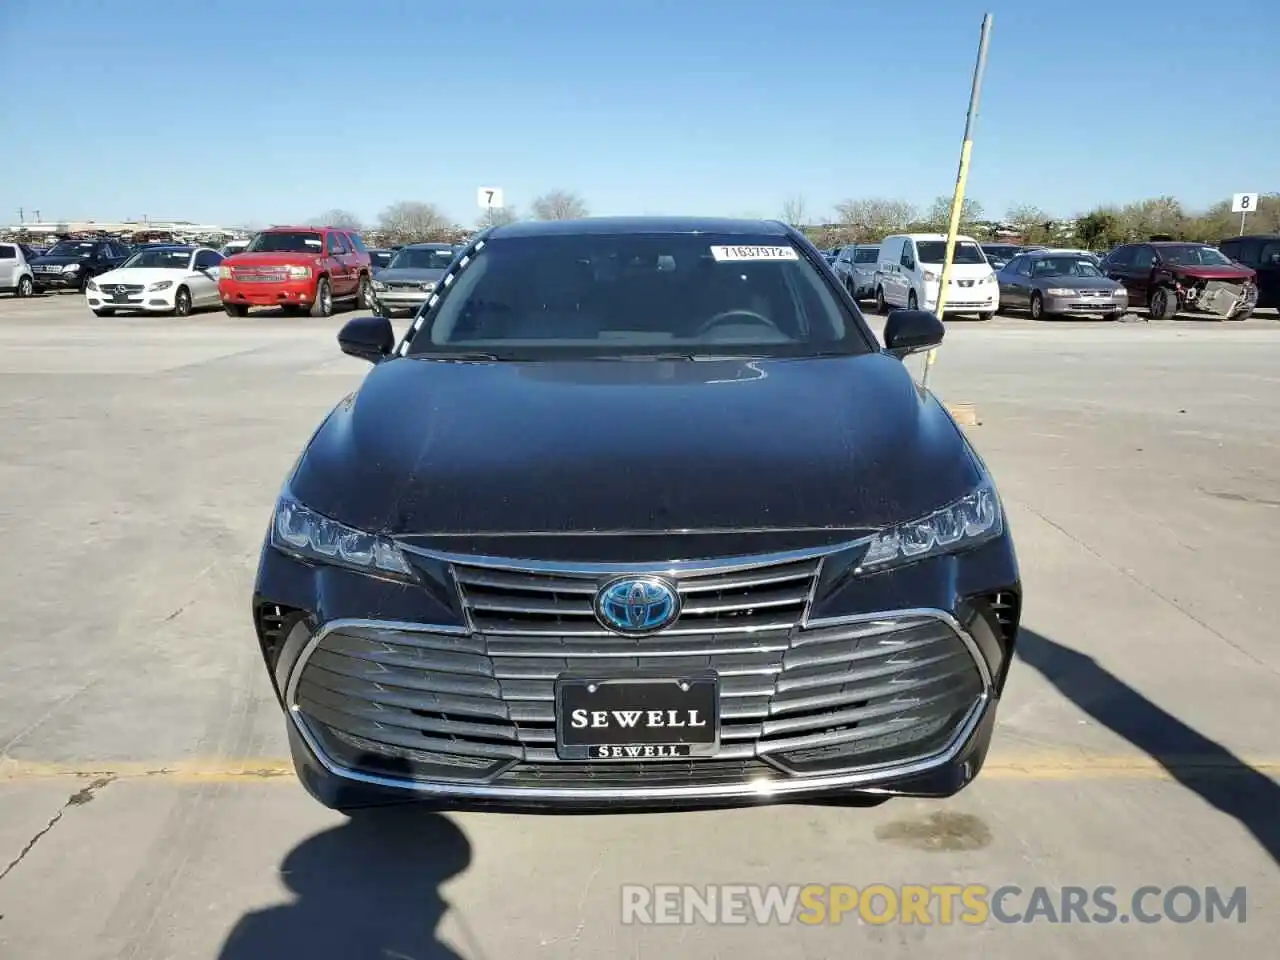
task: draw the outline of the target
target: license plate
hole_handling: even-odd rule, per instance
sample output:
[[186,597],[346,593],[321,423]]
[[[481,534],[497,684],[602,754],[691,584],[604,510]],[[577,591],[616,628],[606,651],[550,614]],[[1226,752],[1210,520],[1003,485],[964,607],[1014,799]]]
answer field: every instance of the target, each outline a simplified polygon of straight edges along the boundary
[[113,298],[113,302],[122,303],[128,302],[129,298],[129,294],[124,292],[114,294]]
[[662,760],[715,755],[719,741],[719,706],[718,683],[714,674],[679,677],[560,678],[556,686],[557,753],[564,760]]

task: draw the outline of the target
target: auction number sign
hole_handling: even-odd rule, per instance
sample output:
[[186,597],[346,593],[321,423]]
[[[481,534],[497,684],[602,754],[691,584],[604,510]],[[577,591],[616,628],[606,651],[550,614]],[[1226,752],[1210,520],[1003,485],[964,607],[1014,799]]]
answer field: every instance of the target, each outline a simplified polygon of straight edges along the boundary
[[493,187],[482,187],[478,189],[477,196],[478,206],[483,209],[495,209],[504,207],[503,196],[503,192],[501,188]]
[[1257,208],[1259,195],[1255,192],[1248,192],[1233,194],[1231,212],[1236,213],[1245,213],[1254,212]]

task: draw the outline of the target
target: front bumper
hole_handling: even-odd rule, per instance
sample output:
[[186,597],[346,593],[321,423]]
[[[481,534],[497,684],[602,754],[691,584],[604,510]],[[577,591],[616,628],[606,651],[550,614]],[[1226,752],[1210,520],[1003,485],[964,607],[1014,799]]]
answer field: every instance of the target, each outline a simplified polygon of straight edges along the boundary
[[38,273],[33,271],[32,277],[34,286],[37,291],[56,290],[79,290],[83,282],[83,276],[81,272],[69,273]]
[[247,282],[223,278],[218,283],[219,297],[223,304],[272,307],[287,305],[309,306],[315,299],[315,280],[311,278],[294,280]]
[[[975,284],[969,287],[962,287],[952,282],[946,304],[946,313],[996,313],[999,308],[999,287],[994,284]],[[925,309],[937,312],[939,291],[937,284],[931,284],[926,287]]]
[[425,291],[421,289],[391,289],[379,290],[375,288],[372,293],[376,307],[381,310],[390,312],[409,311],[415,312],[433,295],[434,291]]
[[1107,315],[1125,312],[1128,308],[1128,296],[1114,297],[1084,297],[1044,296],[1045,313],[1053,314]]
[[[690,806],[860,794],[950,796],[971,781],[982,766],[1016,633],[1020,596],[1013,549],[1005,538],[961,557],[939,558],[840,588],[840,602],[810,617],[806,583],[796,582],[798,601],[793,625],[762,629],[664,633],[646,640],[517,630],[467,605],[467,583],[496,582],[494,569],[445,564],[461,580],[464,614],[450,619],[448,607],[426,591],[303,563],[264,549],[254,607],[260,642],[288,720],[297,771],[312,793],[333,806],[352,789],[455,806],[551,807]],[[557,753],[554,689],[558,675],[655,669],[676,674],[696,667],[714,671],[720,684],[720,739],[714,757],[637,761],[563,761]],[[919,597],[927,606],[906,606],[906,596]]]
[[124,301],[118,300],[114,294],[108,295],[99,290],[86,290],[86,303],[89,308],[96,310],[108,310],[118,312],[169,312],[175,309],[174,299],[176,292],[176,286],[160,291],[140,291],[127,293]]

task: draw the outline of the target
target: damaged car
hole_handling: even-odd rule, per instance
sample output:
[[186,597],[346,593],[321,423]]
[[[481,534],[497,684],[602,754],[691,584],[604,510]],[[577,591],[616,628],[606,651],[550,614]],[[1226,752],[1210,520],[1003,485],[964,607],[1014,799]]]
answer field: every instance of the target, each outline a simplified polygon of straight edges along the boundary
[[1170,320],[1181,310],[1225,320],[1244,320],[1253,312],[1258,296],[1255,271],[1232,261],[1219,250],[1207,244],[1185,242],[1155,241],[1120,245],[1102,263],[1103,273],[1127,287],[1130,304],[1146,303],[1152,320]]

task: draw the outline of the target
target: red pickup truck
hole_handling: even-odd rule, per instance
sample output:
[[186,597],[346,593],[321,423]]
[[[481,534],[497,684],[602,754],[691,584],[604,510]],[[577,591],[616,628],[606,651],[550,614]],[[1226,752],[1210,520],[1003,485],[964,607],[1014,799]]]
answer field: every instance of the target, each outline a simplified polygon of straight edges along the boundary
[[221,262],[218,286],[219,295],[227,315],[242,317],[247,315],[251,307],[278,307],[289,313],[309,312],[313,316],[322,317],[332,315],[336,300],[352,300],[360,310],[369,307],[372,297],[370,256],[358,232],[333,227],[277,226],[258,233],[244,252],[232,255]]

